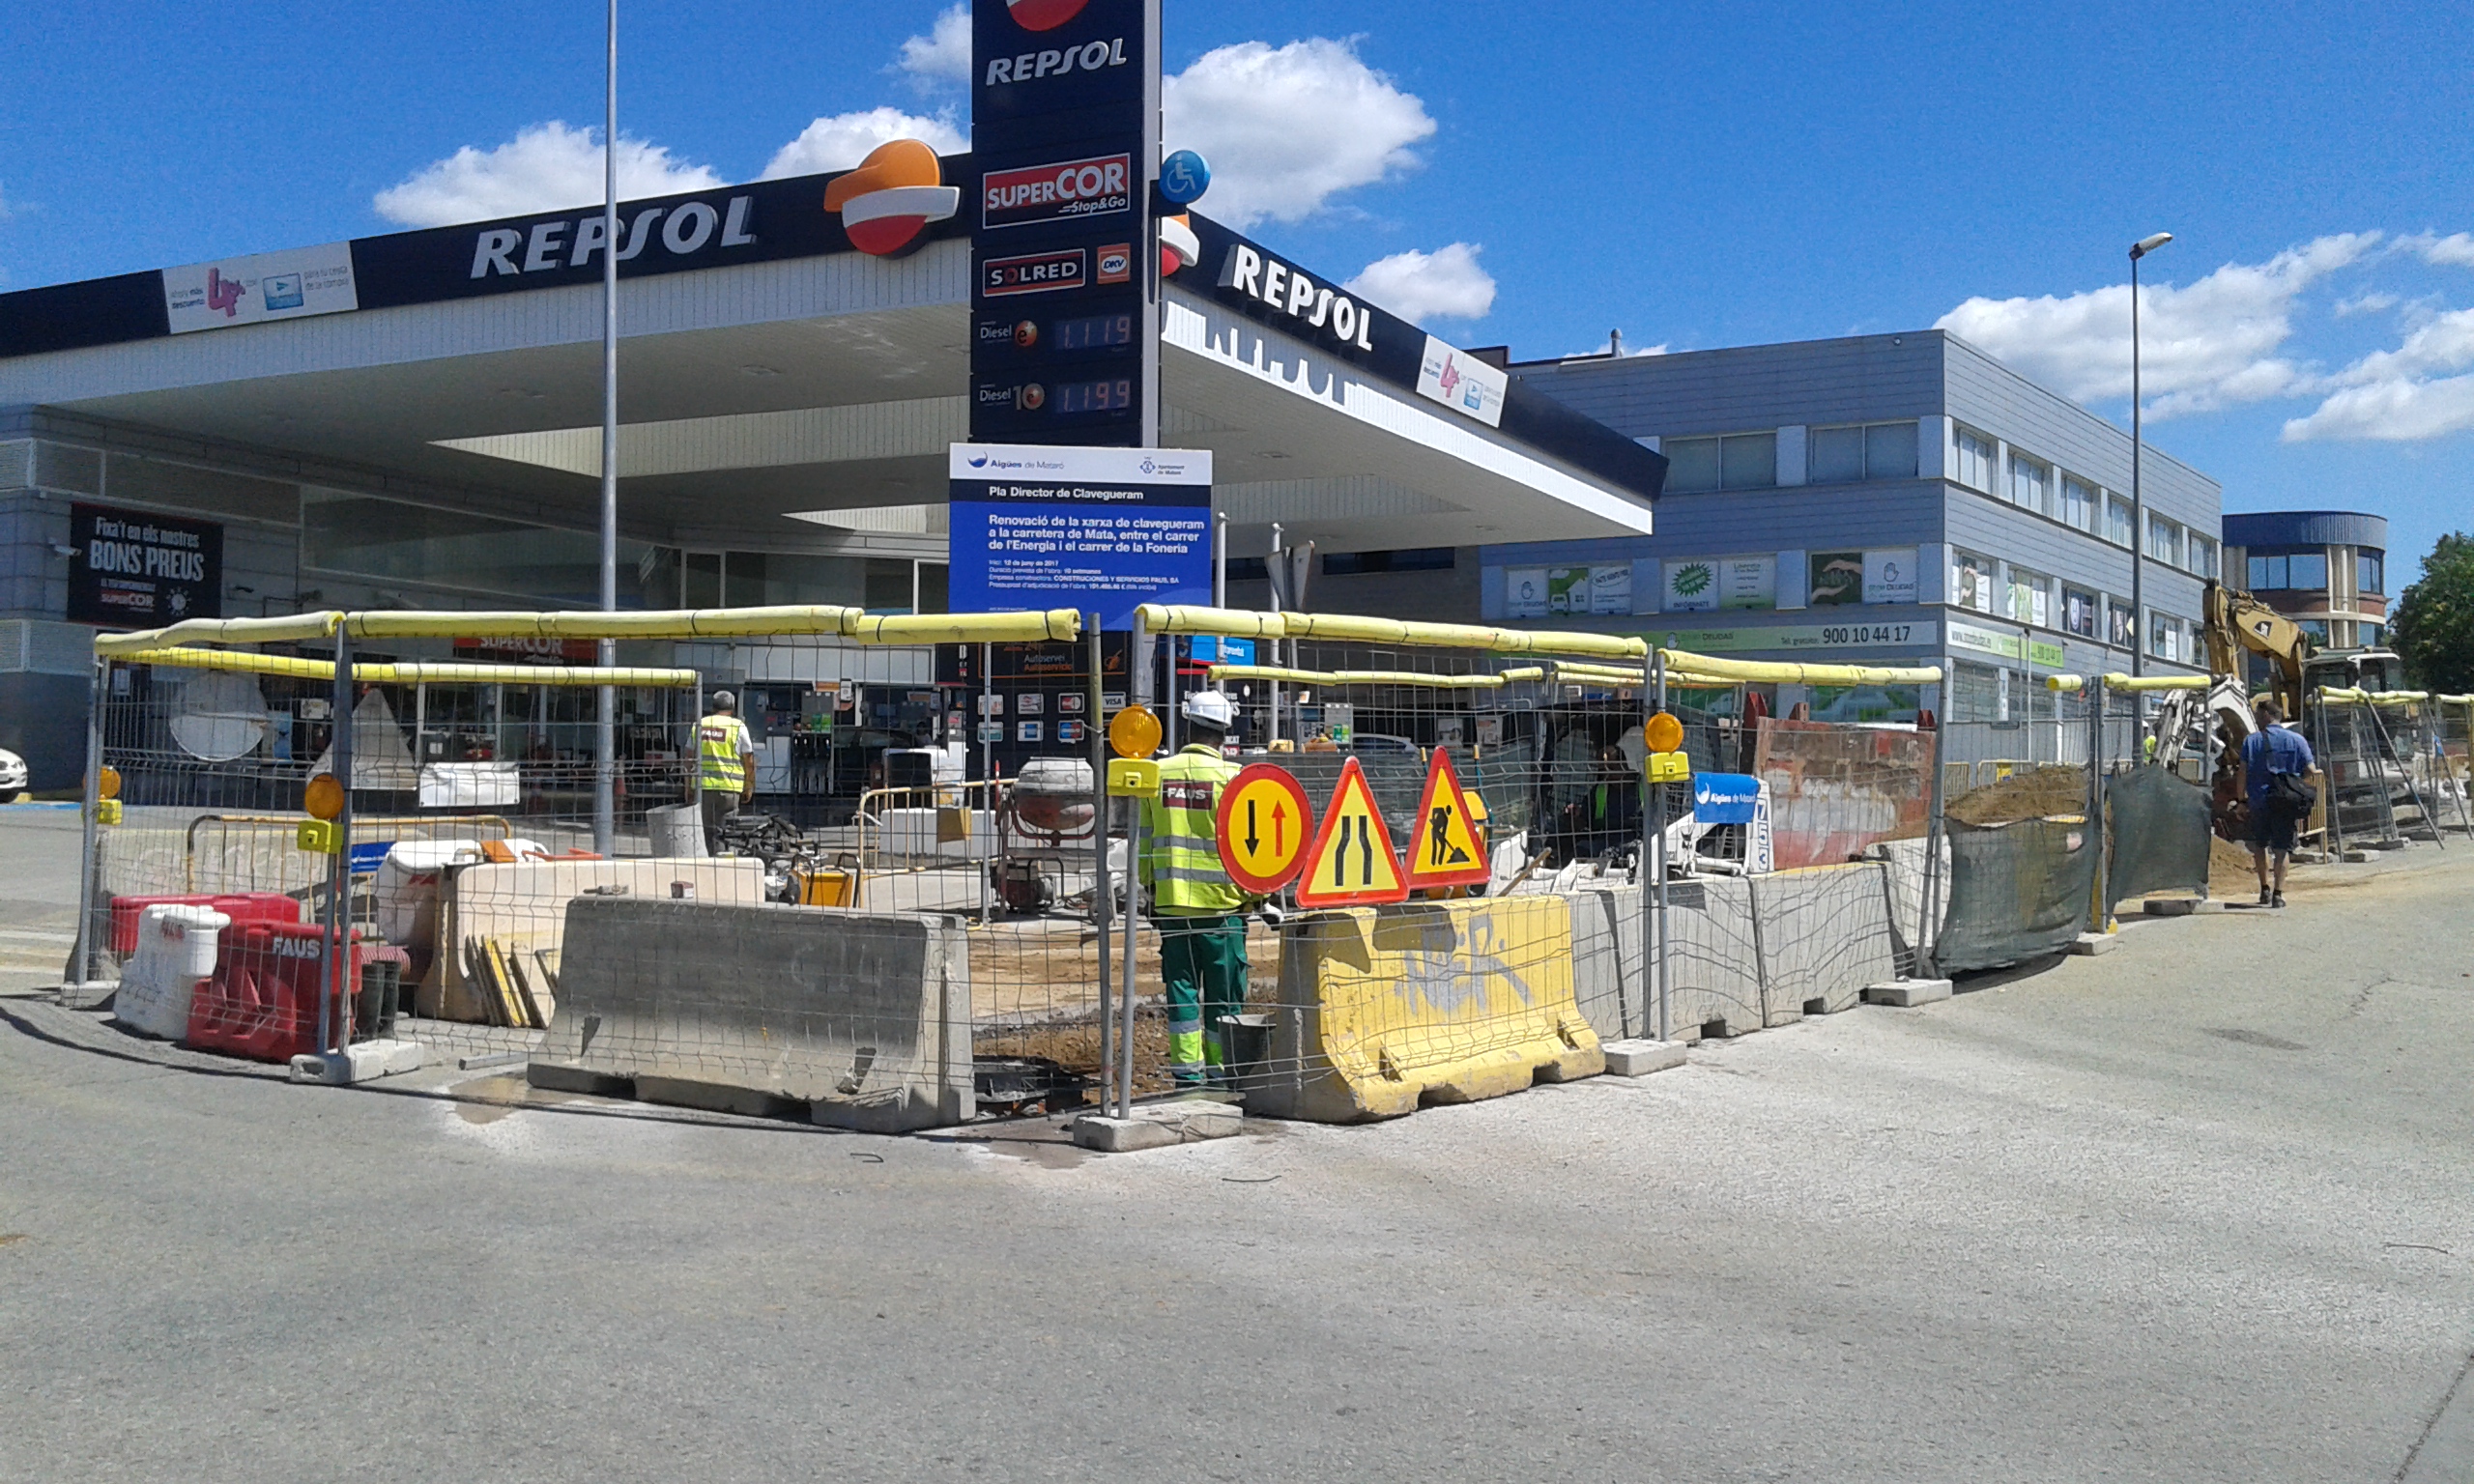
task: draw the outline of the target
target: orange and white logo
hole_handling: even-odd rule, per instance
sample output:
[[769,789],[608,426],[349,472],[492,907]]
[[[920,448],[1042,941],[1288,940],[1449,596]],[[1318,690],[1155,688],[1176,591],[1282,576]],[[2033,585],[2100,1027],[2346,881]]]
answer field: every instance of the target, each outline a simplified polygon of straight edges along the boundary
[[824,210],[838,214],[853,245],[874,256],[894,257],[915,249],[927,225],[952,217],[959,210],[960,189],[942,184],[940,163],[934,150],[922,141],[904,139],[886,142],[870,153],[859,166],[830,182],[823,199]]
[[1199,260],[1201,249],[1199,240],[1192,226],[1190,216],[1182,214],[1161,217],[1158,229],[1161,272],[1164,277],[1170,276]]
[[1007,0],[1009,15],[1026,31],[1045,32],[1066,24],[1085,8],[1088,0]]

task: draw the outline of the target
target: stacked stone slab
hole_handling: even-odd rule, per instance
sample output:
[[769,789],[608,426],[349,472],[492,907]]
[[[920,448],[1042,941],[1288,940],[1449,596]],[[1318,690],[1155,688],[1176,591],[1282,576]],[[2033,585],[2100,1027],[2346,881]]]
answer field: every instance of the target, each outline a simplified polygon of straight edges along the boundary
[[1750,886],[1762,953],[1764,1025],[1790,1024],[1809,1013],[1833,1013],[1860,1004],[1864,988],[1896,977],[1884,868],[1876,862],[1785,871],[1752,878]]

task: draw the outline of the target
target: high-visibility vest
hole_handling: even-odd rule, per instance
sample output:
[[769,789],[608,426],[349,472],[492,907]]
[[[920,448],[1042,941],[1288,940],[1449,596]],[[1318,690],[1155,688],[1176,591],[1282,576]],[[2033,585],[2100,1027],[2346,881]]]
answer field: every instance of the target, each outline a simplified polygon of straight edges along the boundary
[[1160,792],[1144,799],[1145,846],[1138,865],[1139,879],[1151,890],[1154,912],[1168,915],[1224,915],[1241,911],[1249,899],[1229,878],[1220,856],[1216,834],[1216,814],[1222,791],[1242,770],[1212,746],[1191,745],[1160,763]]
[[742,792],[746,782],[742,755],[753,754],[752,736],[744,723],[732,714],[717,713],[704,717],[698,725],[699,780],[702,790]]

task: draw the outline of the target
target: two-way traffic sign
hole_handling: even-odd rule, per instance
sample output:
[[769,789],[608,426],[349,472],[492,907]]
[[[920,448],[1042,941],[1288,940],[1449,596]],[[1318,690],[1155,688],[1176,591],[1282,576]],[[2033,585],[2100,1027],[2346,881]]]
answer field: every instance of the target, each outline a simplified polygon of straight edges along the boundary
[[1280,890],[1298,874],[1314,822],[1304,788],[1290,773],[1271,763],[1249,764],[1223,789],[1215,820],[1220,856],[1232,881],[1248,892],[1266,895]]

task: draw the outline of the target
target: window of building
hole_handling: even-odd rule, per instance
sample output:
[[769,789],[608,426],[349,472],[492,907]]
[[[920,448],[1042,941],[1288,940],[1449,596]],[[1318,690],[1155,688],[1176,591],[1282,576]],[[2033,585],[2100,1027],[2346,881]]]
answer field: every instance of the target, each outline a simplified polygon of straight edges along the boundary
[[2180,660],[2181,624],[2178,620],[2150,611],[2148,623],[2147,651],[2152,657],[2172,661]]
[[1964,427],[1957,427],[1955,431],[1956,450],[1954,476],[1958,482],[1987,494],[1994,493],[1997,471],[1996,446],[1993,440]]
[[1951,554],[1950,601],[1956,607],[1988,614],[1995,612],[1993,585],[1995,565],[1990,558],[1955,550]]
[[2014,450],[2011,457],[2011,481],[2010,498],[2014,503],[2041,514],[2053,514],[2053,480],[2051,468],[2039,461],[2019,454]]
[[2119,495],[2108,495],[2106,505],[2105,539],[2124,548],[2131,547],[2133,539],[2134,514],[2131,500]]
[[1664,439],[1661,443],[1661,452],[1670,460],[1664,489],[1673,493],[1715,492],[1720,486],[1720,450],[1717,437]]
[[2151,513],[2148,517],[2148,536],[2145,553],[2149,558],[2174,565],[2180,565],[2182,528],[2175,523]]
[[2359,624],[2360,642],[2367,646],[2376,646],[2384,643],[2386,631],[2383,624],[2365,621]]
[[2004,672],[1994,667],[1960,662],[1954,665],[1950,697],[1950,721],[1957,723],[1989,723],[2006,720],[2007,684]]
[[725,605],[735,607],[789,605],[853,605],[878,614],[907,614],[917,599],[918,575],[910,558],[732,552],[724,555],[722,585]]
[[915,611],[923,615],[949,613],[949,567],[947,563],[923,561],[916,564],[916,592]]
[[2106,643],[2113,648],[2129,649],[2135,644],[2135,625],[2131,610],[2126,605],[2109,602],[2107,612]]
[[1321,556],[1321,569],[1324,576],[1366,575],[1383,573],[1450,570],[1455,565],[1454,548],[1445,547],[1352,553],[1331,553]]
[[2041,627],[2053,627],[2051,608],[2052,582],[2044,576],[2015,566],[2010,569],[2010,585],[2006,609],[2009,616],[2016,621]]
[[[308,491],[302,497],[302,561],[307,567],[376,580],[522,598],[549,604],[593,609],[599,602],[599,540],[593,532],[535,526],[390,499],[334,492]],[[676,550],[621,538],[617,552],[621,608],[673,607],[678,573]]]
[[2360,594],[2378,595],[2384,594],[2384,550],[2361,547],[2357,554],[2357,587]]
[[2080,589],[2065,587],[2063,591],[2063,627],[2072,634],[2090,639],[2096,638],[2098,630],[2098,599],[2094,593]]
[[2328,562],[2324,550],[2293,554],[2288,556],[2288,587],[2299,590],[2325,590],[2328,585]]
[[1226,577],[1229,582],[1248,581],[1268,581],[1268,557],[1229,556],[1226,559]]
[[2094,487],[2072,476],[2064,475],[2061,480],[2061,520],[2080,529],[2092,531],[2095,528],[2097,493]]
[[2202,578],[2214,579],[2220,576],[2219,543],[2193,530],[2187,536],[2188,568],[2192,573]]
[[2326,621],[2316,619],[2296,620],[2296,627],[2313,640],[2315,643],[2325,646],[2329,642],[2329,628]]
[[1917,468],[1917,424],[1912,421],[1811,429],[1808,443],[1808,482],[1819,484],[1913,478]]

